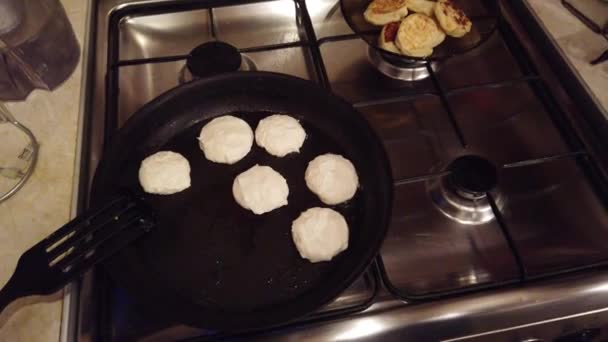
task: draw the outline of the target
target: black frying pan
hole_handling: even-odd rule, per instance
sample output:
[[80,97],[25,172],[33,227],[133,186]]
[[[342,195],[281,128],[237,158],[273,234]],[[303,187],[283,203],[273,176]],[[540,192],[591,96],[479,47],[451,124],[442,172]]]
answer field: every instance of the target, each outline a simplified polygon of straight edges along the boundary
[[465,12],[472,22],[471,32],[460,38],[447,37],[439,46],[435,47],[432,55],[427,57],[414,57],[397,54],[387,51],[379,47],[378,38],[382,27],[374,25],[366,21],[363,14],[372,0],[340,0],[341,9],[345,19],[351,29],[376,50],[388,61],[396,65],[418,63],[425,61],[437,61],[463,54],[479,46],[489,39],[496,29],[500,12],[498,0],[451,0],[454,4]]
[[[92,190],[93,203],[101,204],[124,187],[133,191],[158,213],[159,227],[107,261],[105,265],[112,277],[128,290],[142,308],[164,319],[217,330],[236,330],[265,327],[289,321],[313,311],[337,296],[362,274],[377,253],[387,230],[392,203],[392,181],[389,164],[381,142],[361,115],[347,103],[310,82],[289,76],[262,72],[237,72],[191,82],[173,89],[144,106],[119,131],[97,169]],[[318,155],[326,152],[341,153],[355,164],[360,180],[360,188],[354,198],[345,204],[332,207],[346,217],[350,230],[349,248],[331,261],[313,264],[300,257],[291,239],[291,223],[302,211],[315,206],[326,207],[305,186],[304,173],[308,162]],[[196,139],[202,126],[216,116],[232,114],[244,119],[254,130],[259,120],[272,113],[287,113],[299,119],[308,135],[301,152],[282,158],[272,157],[256,145],[244,159],[233,165],[217,164],[205,159]],[[258,216],[240,207],[233,198],[231,188],[235,176],[256,164],[269,165],[286,178],[290,189],[289,206]],[[183,154],[191,164],[192,187],[169,197],[144,194],[136,178],[141,159],[160,150],[171,150]]]

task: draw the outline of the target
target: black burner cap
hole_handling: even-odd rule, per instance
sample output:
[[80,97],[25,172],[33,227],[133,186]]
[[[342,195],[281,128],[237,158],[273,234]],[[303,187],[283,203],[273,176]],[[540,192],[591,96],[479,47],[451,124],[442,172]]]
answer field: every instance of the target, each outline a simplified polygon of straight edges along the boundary
[[203,77],[221,73],[234,71],[238,70],[241,64],[241,56],[238,50],[232,45],[222,42],[215,41],[205,43],[198,46],[192,50],[187,59],[187,67],[191,74],[198,77]]
[[449,176],[450,182],[458,191],[475,196],[486,194],[484,193],[491,190],[497,185],[497,174],[496,167],[489,161],[478,156],[470,155],[457,158],[447,168],[452,172]]

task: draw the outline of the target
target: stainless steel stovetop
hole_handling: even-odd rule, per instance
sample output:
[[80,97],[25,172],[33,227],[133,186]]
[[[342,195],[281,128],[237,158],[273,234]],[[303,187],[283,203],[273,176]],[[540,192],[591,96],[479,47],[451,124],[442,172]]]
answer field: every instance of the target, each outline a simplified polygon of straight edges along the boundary
[[[608,227],[605,154],[596,147],[604,144],[575,119],[583,115],[563,90],[521,24],[525,3],[502,1],[504,18],[491,39],[475,51],[417,71],[415,75],[399,69],[395,74],[419,80],[407,81],[387,77],[369,61],[377,59],[362,40],[354,35],[342,17],[337,0],[235,1],[232,6],[220,6],[221,1],[141,1],[95,0],[90,23],[92,33],[89,51],[85,114],[88,129],[83,150],[83,170],[81,200],[85,204],[90,179],[101,154],[104,140],[146,102],[191,77],[185,68],[185,58],[198,44],[219,39],[241,50],[243,70],[275,71],[310,79],[350,101],[367,118],[383,140],[390,157],[395,181],[395,201],[389,234],[374,265],[340,297],[311,316],[279,329],[247,335],[251,339],[327,341],[486,338],[522,339],[536,337],[551,338],[602,326],[608,319],[608,274],[602,266],[608,262]],[[218,338],[218,333],[158,321],[137,311],[126,294],[99,270],[87,275],[80,284],[79,303],[71,308],[76,340],[142,340],[151,341]],[[470,196],[453,191],[445,172],[456,159],[476,155],[496,166],[496,188]]]

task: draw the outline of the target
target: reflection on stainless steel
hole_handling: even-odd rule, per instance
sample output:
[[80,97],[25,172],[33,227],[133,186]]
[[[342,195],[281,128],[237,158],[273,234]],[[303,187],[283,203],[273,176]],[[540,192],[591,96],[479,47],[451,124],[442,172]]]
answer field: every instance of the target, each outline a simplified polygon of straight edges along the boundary
[[[187,15],[183,15],[176,19],[174,14],[163,14],[141,17],[134,16],[124,19],[121,24],[121,43],[120,58],[126,60],[131,59],[148,58],[175,55],[186,55],[196,46],[207,41],[214,40],[211,33],[209,14],[208,10],[198,10]],[[100,6],[105,7],[108,12],[111,8],[109,1],[100,2]],[[119,1],[126,4],[131,1]]]
[[384,322],[373,317],[361,319],[353,324],[346,330],[335,335],[332,340],[335,341],[354,341],[363,339],[367,337],[371,337],[376,335],[385,329]]
[[[412,63],[411,65],[403,66],[398,66],[391,63],[382,57],[382,55],[375,49],[370,46],[368,49],[368,57],[371,64],[377,68],[380,72],[388,77],[404,81],[418,81],[429,77],[430,75],[426,66],[426,63]],[[434,61],[430,66],[437,72],[439,64]]]
[[463,224],[479,224],[489,222],[495,218],[488,200],[485,195],[475,198],[467,198],[459,194],[450,187],[447,177],[442,177],[430,181],[428,186],[429,190],[429,194],[432,200],[437,206],[440,211],[447,216]]
[[537,275],[552,271],[556,271],[590,265],[600,262],[608,256],[608,251],[605,243],[608,239],[608,212],[605,205],[594,199],[594,189],[585,179],[585,175],[580,169],[576,160],[565,159],[538,165],[512,169],[504,169],[503,174],[503,181],[498,188],[508,202],[503,212],[504,220],[509,229],[520,254],[527,266],[527,270],[530,275]]
[[[351,39],[347,40],[325,42],[320,47],[321,52],[331,84],[332,91],[350,101],[355,103],[381,101],[388,98],[393,98],[397,96],[406,97],[414,91],[425,92],[432,92],[432,85],[429,79],[416,82],[405,82],[387,77],[382,74],[370,63],[367,54],[368,46],[362,39]],[[331,27],[327,22],[320,27]]]
[[[374,283],[362,278],[320,312],[374,302],[367,310],[336,319],[324,319],[247,338],[283,341],[388,341],[457,339],[461,338],[519,340],[540,336],[547,340],[608,320],[608,274],[588,271],[522,285],[518,262],[484,196],[463,194],[450,188],[442,177],[426,182],[400,182],[396,189],[391,227],[378,260],[385,274],[379,279],[380,293],[375,296]],[[519,161],[572,152],[550,115],[556,110],[539,99],[534,76],[530,76],[520,55],[499,31],[482,47],[432,67],[446,94],[442,99],[426,68],[404,74],[408,82],[400,80],[403,70],[381,71],[371,63],[367,44],[352,34],[341,14],[337,0],[305,0],[317,38],[343,37],[321,40],[319,48],[331,90],[357,106],[382,139],[390,158],[394,179],[403,180],[436,173],[463,155],[478,155],[498,166]],[[592,264],[607,258],[608,216],[578,160],[568,159],[498,170],[498,181],[491,193],[529,276],[536,276]],[[314,81],[320,81],[309,44],[295,44],[306,37],[299,25],[298,11],[292,1],[282,0],[227,7],[125,17],[120,24],[120,60],[184,56],[201,43],[216,40],[226,41],[241,50],[249,68],[286,73]],[[182,325],[150,323],[142,318],[127,295],[88,274],[83,283],[79,308],[78,341],[94,340],[98,331],[113,333],[109,339],[162,341],[193,337],[210,333]],[[88,164],[89,178],[83,177],[84,194],[102,152],[103,138],[108,16],[115,8],[139,2],[130,0],[97,0],[91,49],[96,52],[87,71],[87,117],[92,128],[88,134],[90,153],[82,157]],[[123,66],[119,68],[118,119],[120,125],[151,99],[179,84],[185,60]],[[451,113],[469,145],[464,149],[448,119]],[[509,9],[511,2],[502,1],[506,23],[517,24]],[[495,288],[465,295],[455,295],[451,292],[490,286]],[[293,44],[285,48],[262,50],[253,48],[284,43]],[[441,195],[439,206],[428,193]],[[171,0],[152,0],[145,4],[163,3]],[[107,321],[94,316],[103,311]]]
[[[440,211],[447,216],[465,225],[487,223],[495,218],[487,193],[495,188],[497,183],[496,167],[491,163],[483,158],[471,155],[457,158],[449,164],[444,175],[433,179],[427,182],[431,199]],[[499,210],[504,208],[502,196],[499,192],[494,199]]]
[[[469,295],[461,297],[411,305],[404,305],[391,299],[383,298],[367,310],[346,320],[334,321],[298,329],[280,331],[250,339],[254,341],[331,341],[341,336],[347,336],[351,329],[373,322],[383,328],[349,341],[415,341],[464,340],[476,338],[480,341],[522,341],[528,333],[550,340],[585,327],[591,322],[598,324],[608,321],[608,309],[605,302],[599,298],[608,298],[608,275],[597,272],[583,275],[577,275],[547,282],[540,282],[523,287],[515,287]],[[598,285],[604,285],[602,292],[593,292],[593,298],[589,294],[590,289],[597,289]]]
[[429,196],[427,185],[423,182],[404,185],[397,187],[394,200],[392,222],[381,252],[384,269],[393,291],[409,298],[418,298],[422,296],[434,296],[438,293],[457,290],[472,286],[483,286],[489,284],[517,282],[518,272],[516,263],[496,220],[470,225],[465,225],[443,214],[431,200]]
[[300,39],[300,34],[295,18],[296,9],[293,1],[287,0],[276,0],[274,1],[262,2],[238,6],[223,7],[214,9],[214,15],[217,28],[217,38],[241,49],[258,46],[282,43],[287,43],[296,41]]

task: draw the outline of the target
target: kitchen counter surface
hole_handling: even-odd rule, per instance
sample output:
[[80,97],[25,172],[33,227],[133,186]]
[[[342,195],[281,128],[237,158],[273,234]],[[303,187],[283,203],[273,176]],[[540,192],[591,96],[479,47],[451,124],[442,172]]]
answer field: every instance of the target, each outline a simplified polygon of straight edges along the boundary
[[[6,104],[9,109],[17,119],[32,130],[40,144],[39,162],[31,178],[17,194],[0,205],[0,288],[4,285],[13,272],[18,259],[23,252],[69,220],[71,206],[78,127],[81,77],[81,62],[73,74],[59,87],[52,92],[37,90],[30,94],[25,102]],[[25,305],[10,315],[0,315],[0,341],[59,341],[61,330],[62,304],[62,293],[57,293],[41,303]],[[82,48],[84,38],[87,1],[79,0],[62,0],[62,1]]]
[[604,114],[608,120],[608,62],[593,66],[589,62],[597,57],[608,48],[608,40],[591,30],[562,5],[561,0],[526,0],[540,20],[546,31],[550,33],[558,47],[567,58],[569,63],[584,82],[587,88],[594,96],[596,101],[603,109]]
[[[77,147],[79,103],[82,62],[67,81],[53,92],[35,90],[25,102],[7,104],[15,117],[33,131],[41,145],[39,163],[32,177],[21,191],[8,201],[0,204],[0,280],[0,287],[6,282],[12,273],[19,257],[23,252],[69,219],[72,205],[73,184]],[[590,30],[564,8],[559,0],[527,0],[545,27],[568,58],[571,65],[577,70],[606,112],[608,107],[608,62],[594,67],[587,62],[599,55],[608,45],[606,40]],[[61,335],[62,295],[58,293],[45,302],[28,305],[19,309],[5,322],[0,321],[0,341],[58,341]],[[84,40],[87,1],[79,0],[62,0],[81,46]]]

